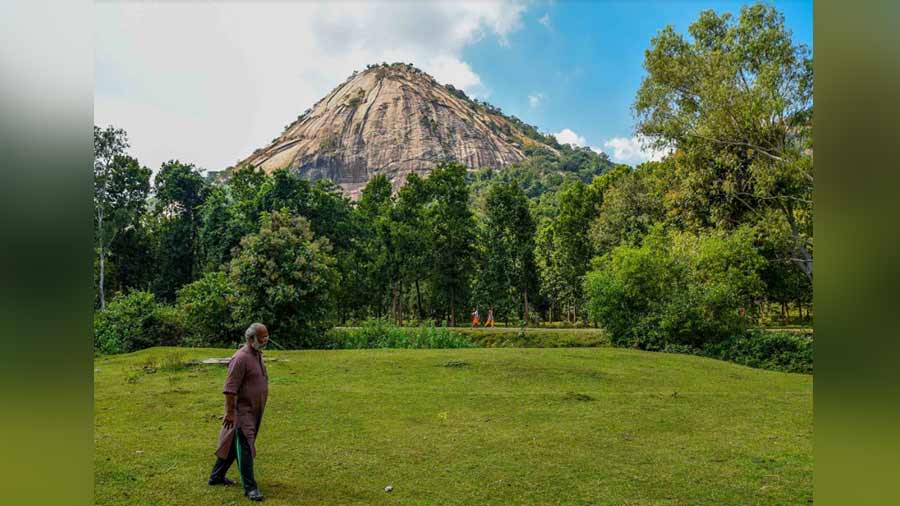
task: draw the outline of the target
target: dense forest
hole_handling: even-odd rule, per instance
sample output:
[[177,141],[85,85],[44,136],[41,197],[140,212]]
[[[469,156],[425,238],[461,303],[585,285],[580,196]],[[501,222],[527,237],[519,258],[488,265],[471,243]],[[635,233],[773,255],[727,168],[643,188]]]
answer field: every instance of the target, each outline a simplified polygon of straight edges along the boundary
[[616,164],[589,149],[557,144],[559,153],[534,148],[523,162],[502,169],[472,171],[449,159],[423,178],[412,174],[396,194],[385,176],[373,177],[357,202],[349,200],[329,180],[308,181],[282,169],[268,175],[249,166],[231,171],[227,180],[210,181],[193,164],[172,159],[153,172],[130,155],[127,132],[112,126],[95,129],[95,347],[102,352],[128,351],[160,344],[215,345],[231,344],[250,321],[265,321],[278,342],[291,347],[319,347],[327,329],[373,318],[387,319],[399,326],[467,324],[471,310],[493,308],[497,321],[515,325],[601,326],[616,344],[651,349],[714,347],[767,322],[810,317],[813,273],[812,60],[807,48],[793,43],[780,14],[770,6],[745,7],[737,17],[705,11],[684,36],[667,27],[659,32],[645,52],[645,76],[633,104],[637,134],[670,155],[635,167]]

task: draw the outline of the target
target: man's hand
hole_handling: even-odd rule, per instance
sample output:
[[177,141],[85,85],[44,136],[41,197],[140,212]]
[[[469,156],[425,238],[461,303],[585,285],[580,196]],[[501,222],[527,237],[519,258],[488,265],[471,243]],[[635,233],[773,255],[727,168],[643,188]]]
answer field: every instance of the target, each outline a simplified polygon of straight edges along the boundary
[[236,396],[233,394],[225,393],[225,414],[223,417],[223,426],[227,429],[231,429],[235,424],[236,419],[235,412],[235,406]]

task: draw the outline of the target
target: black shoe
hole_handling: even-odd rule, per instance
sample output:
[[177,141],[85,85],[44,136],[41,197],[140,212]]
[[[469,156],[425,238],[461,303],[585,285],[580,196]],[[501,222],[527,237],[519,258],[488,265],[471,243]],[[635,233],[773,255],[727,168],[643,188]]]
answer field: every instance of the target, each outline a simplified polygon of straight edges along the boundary
[[226,477],[219,479],[209,479],[208,484],[212,486],[215,485],[221,485],[230,486],[235,485],[234,481],[229,479]]
[[254,489],[250,491],[245,491],[245,496],[252,501],[263,501],[264,497],[259,490],[260,489]]

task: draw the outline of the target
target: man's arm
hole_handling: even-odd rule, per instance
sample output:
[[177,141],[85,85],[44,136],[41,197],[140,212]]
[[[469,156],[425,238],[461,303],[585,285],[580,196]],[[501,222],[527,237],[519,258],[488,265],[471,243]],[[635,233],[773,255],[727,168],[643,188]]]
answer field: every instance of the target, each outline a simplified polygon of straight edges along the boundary
[[245,366],[241,357],[235,357],[229,364],[228,372],[223,390],[225,397],[225,413],[223,419],[223,425],[226,429],[230,429],[235,425],[236,419],[236,396],[244,377],[245,371]]
[[230,429],[234,426],[236,418],[235,413],[235,403],[236,395],[231,393],[225,393],[225,413],[223,419],[223,425],[226,429]]

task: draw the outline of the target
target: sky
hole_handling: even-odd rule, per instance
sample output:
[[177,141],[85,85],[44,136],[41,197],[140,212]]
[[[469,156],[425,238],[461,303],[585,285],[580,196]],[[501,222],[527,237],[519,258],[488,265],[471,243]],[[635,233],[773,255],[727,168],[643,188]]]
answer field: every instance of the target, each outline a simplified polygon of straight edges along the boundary
[[[391,2],[219,2],[112,2],[95,4],[95,81],[94,124],[103,127],[110,124],[128,131],[131,155],[153,170],[172,158],[195,165],[203,170],[219,170],[235,163],[280,134],[282,128],[350,75],[370,63],[410,62],[445,84],[453,84],[565,142],[606,152],[613,161],[632,164],[661,157],[663,153],[645,149],[635,135],[631,106],[643,75],[643,56],[653,36],[669,23],[682,34],[703,9],[737,14],[744,2],[545,1]],[[795,41],[812,47],[812,0],[769,2],[782,12]]]

